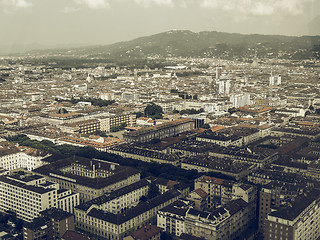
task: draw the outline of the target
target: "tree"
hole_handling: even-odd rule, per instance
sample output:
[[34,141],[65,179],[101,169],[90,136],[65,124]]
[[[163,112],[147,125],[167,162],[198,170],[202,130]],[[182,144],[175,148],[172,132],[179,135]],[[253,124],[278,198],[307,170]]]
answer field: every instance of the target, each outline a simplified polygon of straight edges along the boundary
[[180,115],[189,114],[198,114],[204,112],[204,109],[202,108],[198,110],[197,110],[193,108],[189,109],[183,110],[180,111]]
[[106,132],[99,130],[97,130],[91,134],[96,135],[103,137],[108,137],[108,134],[107,136]]
[[116,126],[112,126],[110,129],[111,132],[117,132],[122,130],[126,128],[125,127],[128,125],[126,123],[122,123],[122,124]]
[[132,113],[136,115],[136,118],[139,118],[143,116],[144,114],[141,112],[134,112],[136,113]]
[[148,104],[146,108],[144,109],[144,113],[145,115],[154,119],[158,119],[162,118],[163,111],[161,106],[157,105],[153,103],[152,104]]

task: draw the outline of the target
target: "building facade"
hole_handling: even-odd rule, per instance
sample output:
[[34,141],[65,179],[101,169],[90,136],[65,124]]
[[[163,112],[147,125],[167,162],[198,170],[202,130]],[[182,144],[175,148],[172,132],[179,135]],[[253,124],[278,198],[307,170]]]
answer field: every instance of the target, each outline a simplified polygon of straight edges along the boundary
[[79,194],[76,194],[69,192],[64,196],[58,194],[59,185],[55,183],[49,182],[43,177],[38,175],[27,175],[11,174],[13,175],[0,176],[0,186],[1,190],[0,203],[0,210],[4,212],[7,211],[12,211],[16,213],[17,217],[29,222],[39,216],[40,212],[53,207],[57,208],[62,207],[62,209],[68,210],[72,213],[74,207],[79,204]]
[[320,235],[320,225],[318,224],[320,221],[320,192],[317,190],[313,190],[310,192],[305,194],[298,197],[291,205],[273,212],[269,213],[265,225],[265,239],[269,240],[273,239],[292,240],[304,239],[315,240],[319,239]]
[[132,168],[121,166],[117,164],[96,159],[91,159],[74,156],[69,158],[61,159],[55,162],[33,170],[38,174],[42,175],[52,182],[59,183],[60,186],[66,189],[70,189],[72,192],[79,193],[80,199],[81,202],[85,202],[116,190],[136,182],[140,180],[140,172]]
[[146,142],[150,141],[154,139],[161,139],[172,136],[177,135],[184,132],[190,131],[195,128],[194,127],[194,122],[193,120],[184,118],[154,126],[150,127],[142,128],[138,130],[134,131],[126,132],[123,135],[124,140],[128,142]]

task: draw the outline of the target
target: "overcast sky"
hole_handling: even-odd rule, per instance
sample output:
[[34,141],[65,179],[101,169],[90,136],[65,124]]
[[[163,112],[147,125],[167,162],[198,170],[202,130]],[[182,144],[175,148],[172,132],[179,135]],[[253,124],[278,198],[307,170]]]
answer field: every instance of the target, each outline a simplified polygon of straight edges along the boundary
[[227,32],[273,34],[290,35],[320,35],[320,0],[0,0],[0,45],[8,45],[24,43],[36,43],[48,45],[80,43],[85,44],[106,44],[128,40],[174,29],[196,31],[220,31]]

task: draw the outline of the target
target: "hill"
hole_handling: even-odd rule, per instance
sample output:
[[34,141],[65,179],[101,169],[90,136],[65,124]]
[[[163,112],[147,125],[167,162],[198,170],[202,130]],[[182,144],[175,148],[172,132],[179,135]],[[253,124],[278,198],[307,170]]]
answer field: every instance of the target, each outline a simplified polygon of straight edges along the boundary
[[298,60],[307,59],[320,58],[320,36],[305,36],[299,37],[275,35],[261,35],[257,34],[249,35],[233,33],[213,32],[202,32],[196,33],[189,31],[179,30],[175,30],[139,38],[130,41],[117,43],[104,46],[97,46],[77,48],[66,51],[67,49],[39,51],[34,51],[30,53],[60,54],[85,56],[93,58],[112,58],[110,59],[124,58],[170,57],[219,57],[227,59],[238,57],[246,58],[261,57],[273,58],[274,57]]

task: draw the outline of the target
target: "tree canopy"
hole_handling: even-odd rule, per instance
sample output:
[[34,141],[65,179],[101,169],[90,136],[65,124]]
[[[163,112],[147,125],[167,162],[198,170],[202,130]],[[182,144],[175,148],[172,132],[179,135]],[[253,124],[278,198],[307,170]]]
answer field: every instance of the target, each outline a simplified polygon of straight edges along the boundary
[[194,114],[198,114],[204,112],[204,109],[202,108],[198,110],[197,110],[193,108],[190,109],[182,110],[180,112],[181,115],[186,114],[191,114],[189,115]]
[[150,117],[154,119],[159,119],[164,117],[162,116],[163,112],[162,107],[153,103],[152,104],[148,104],[146,108],[145,107],[144,112],[145,116]]

